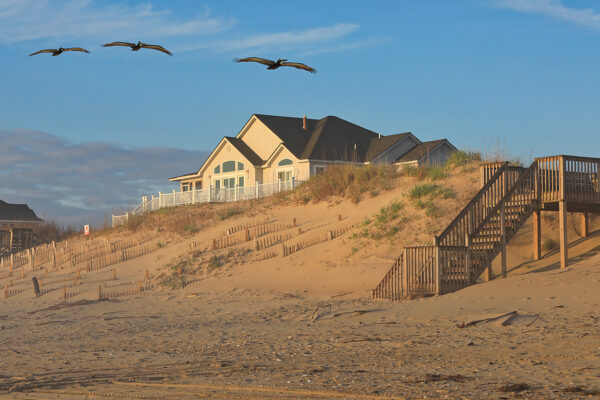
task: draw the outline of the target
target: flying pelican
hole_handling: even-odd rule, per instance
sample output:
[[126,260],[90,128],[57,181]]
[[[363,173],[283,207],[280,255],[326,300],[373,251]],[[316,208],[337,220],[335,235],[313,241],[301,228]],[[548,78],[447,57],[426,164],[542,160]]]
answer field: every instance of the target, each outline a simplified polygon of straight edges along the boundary
[[87,50],[79,47],[65,48],[60,47],[57,49],[46,49],[40,50],[29,55],[30,56],[31,56],[42,53],[52,53],[52,56],[57,56],[66,51],[78,51],[87,53],[91,53]]
[[163,47],[159,45],[152,45],[140,42],[139,40],[137,44],[126,42],[122,42],[116,41],[118,42],[113,42],[102,45],[104,46],[102,47],[121,46],[130,47],[132,51],[137,51],[142,48],[146,48],[160,51],[169,55],[173,55]]
[[238,59],[236,58],[232,60],[238,63],[241,62],[257,62],[268,66],[267,69],[270,70],[275,70],[281,66],[285,66],[292,67],[308,71],[315,74],[317,70],[306,65],[301,63],[291,62],[287,62],[287,59],[279,59],[276,61],[255,57],[247,57],[249,58]]

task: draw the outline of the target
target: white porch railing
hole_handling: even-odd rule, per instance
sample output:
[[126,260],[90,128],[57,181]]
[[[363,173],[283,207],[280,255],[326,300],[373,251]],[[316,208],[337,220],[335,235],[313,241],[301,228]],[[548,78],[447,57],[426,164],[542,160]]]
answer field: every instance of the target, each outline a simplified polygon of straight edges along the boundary
[[280,192],[291,190],[297,187],[302,181],[293,179],[289,181],[280,181],[273,183],[231,188],[222,188],[218,189],[213,187],[203,189],[179,192],[174,190],[172,193],[163,193],[159,192],[158,196],[152,195],[149,199],[146,195],[142,197],[142,202],[135,207],[131,212],[127,212],[123,215],[112,215],[112,226],[115,227],[123,224],[127,222],[129,215],[140,215],[144,213],[166,207],[171,207],[197,203],[210,202],[230,202],[247,200],[270,196]]

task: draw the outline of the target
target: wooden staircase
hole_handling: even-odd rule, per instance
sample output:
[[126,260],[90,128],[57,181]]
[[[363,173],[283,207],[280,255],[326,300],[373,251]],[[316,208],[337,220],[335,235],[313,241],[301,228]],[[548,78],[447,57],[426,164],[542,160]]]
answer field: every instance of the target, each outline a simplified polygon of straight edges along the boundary
[[[482,170],[482,188],[440,235],[436,237],[433,246],[407,247],[372,293],[373,299],[403,300],[423,296],[448,293],[472,285],[485,270],[490,274],[492,261],[502,252],[506,252],[506,245],[535,209],[539,195],[538,162],[536,159],[529,168],[510,166],[506,163],[489,163]],[[505,257],[503,257],[503,275],[506,273]]]

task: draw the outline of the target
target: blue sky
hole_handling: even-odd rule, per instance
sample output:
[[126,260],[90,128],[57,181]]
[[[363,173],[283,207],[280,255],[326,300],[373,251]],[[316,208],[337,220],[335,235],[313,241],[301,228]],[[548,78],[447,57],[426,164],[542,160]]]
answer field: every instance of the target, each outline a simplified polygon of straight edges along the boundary
[[[149,168],[147,146],[165,151],[162,163],[171,150],[178,159],[164,164],[143,186],[127,189],[134,200],[145,190],[161,187],[170,188],[166,178],[196,169],[221,137],[235,135],[253,113],[312,117],[336,115],[383,134],[411,131],[423,140],[445,137],[460,147],[492,151],[496,149],[522,157],[562,154],[598,156],[597,127],[600,121],[600,3],[591,0],[331,1],[276,2],[268,1],[134,1],[60,0],[56,1],[0,0],[0,136],[27,143],[37,135],[46,135],[61,150],[95,151],[90,143],[105,142],[104,150],[125,150]],[[282,58],[308,63],[320,72],[316,75],[293,69],[266,70],[259,64],[235,64],[231,58],[247,56]],[[0,163],[0,198],[29,201],[42,208],[43,197],[22,194],[10,165]],[[113,40],[157,42],[172,50],[174,57],[151,51],[130,52],[127,48],[101,48],[99,44]],[[61,46],[86,46],[92,54],[68,53],[55,58],[48,55],[26,56],[37,49]],[[21,179],[30,176],[29,187],[52,184],[52,175],[36,181],[33,162],[20,166]],[[47,214],[72,215],[86,200],[67,201],[69,209],[47,208]],[[116,186],[119,176],[131,174],[130,165],[122,165],[123,170],[107,172]],[[102,199],[105,209],[124,203],[122,196]],[[7,158],[8,147],[0,144],[0,158]],[[11,155],[28,147],[12,145]],[[63,165],[64,171],[78,173],[72,165]]]

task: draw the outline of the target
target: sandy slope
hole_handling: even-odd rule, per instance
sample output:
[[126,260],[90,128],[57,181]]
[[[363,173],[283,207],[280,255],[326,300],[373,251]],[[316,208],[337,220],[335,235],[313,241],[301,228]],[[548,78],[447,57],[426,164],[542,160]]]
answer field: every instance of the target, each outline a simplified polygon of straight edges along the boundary
[[[566,393],[563,389],[600,390],[600,238],[598,220],[591,225],[597,232],[586,240],[578,239],[576,219],[570,220],[571,256],[573,263],[566,271],[559,268],[556,250],[537,262],[531,262],[531,225],[525,226],[509,247],[509,278],[476,285],[449,295],[399,303],[371,301],[367,295],[405,245],[427,242],[431,236],[426,233],[433,221],[442,227],[464,203],[475,175],[445,182],[459,193],[457,200],[446,203],[442,214],[434,221],[409,205],[403,194],[414,182],[404,181],[397,189],[357,204],[337,200],[318,204],[258,207],[252,215],[216,223],[187,238],[164,233],[159,234],[163,247],[147,255],[84,275],[76,287],[80,294],[64,303],[60,289],[35,299],[28,291],[0,302],[0,398],[260,398],[472,398],[511,398],[516,394],[499,390],[508,383],[525,383],[529,388],[516,395],[527,398],[582,398],[585,392]],[[362,221],[397,198],[404,202],[407,228],[392,246],[389,241],[372,242],[351,238],[352,233],[308,248],[289,257],[257,261],[252,242],[213,252],[207,249],[213,238],[228,228],[266,216],[275,221],[290,222],[293,217],[304,233],[292,240],[299,240]],[[161,286],[138,295],[97,302],[97,280],[117,270],[118,280],[109,285],[134,285],[149,270],[153,283],[176,265],[185,265],[183,274],[202,278],[176,291]],[[514,311],[518,314],[460,329],[456,325]],[[220,268],[202,269],[215,254],[227,261]],[[544,218],[544,236],[555,237],[555,222]]]

